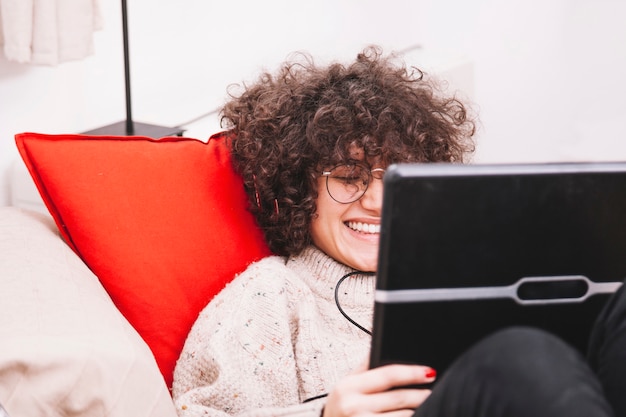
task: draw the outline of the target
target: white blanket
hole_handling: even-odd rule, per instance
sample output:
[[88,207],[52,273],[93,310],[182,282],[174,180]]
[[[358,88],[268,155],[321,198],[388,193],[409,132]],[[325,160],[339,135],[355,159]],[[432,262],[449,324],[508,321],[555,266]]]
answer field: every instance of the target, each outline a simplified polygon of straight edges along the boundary
[[93,54],[93,32],[102,28],[102,18],[98,0],[0,0],[0,42],[4,42],[4,52],[7,59],[21,63],[53,65],[68,61],[81,59]]
[[50,216],[11,207],[0,207],[0,402],[11,417],[70,416],[79,417],[175,417],[176,413],[170,394],[150,349],[117,309],[97,278],[62,240]]

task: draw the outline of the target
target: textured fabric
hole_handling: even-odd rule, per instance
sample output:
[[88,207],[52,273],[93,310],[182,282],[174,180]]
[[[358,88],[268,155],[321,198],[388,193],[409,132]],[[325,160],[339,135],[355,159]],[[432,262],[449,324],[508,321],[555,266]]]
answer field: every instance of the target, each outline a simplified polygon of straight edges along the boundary
[[111,417],[176,416],[170,395],[151,352],[146,344],[119,312],[95,276],[61,239],[51,219],[47,216],[10,207],[0,208],[0,402],[12,417],[70,416],[81,417],[107,416]]
[[102,28],[102,18],[99,6],[98,0],[64,0],[60,1],[38,0],[0,0],[0,27],[4,44],[5,55],[10,60],[23,63],[54,65],[67,61],[82,59],[93,53],[93,33]]
[[229,148],[223,135],[214,135],[207,143],[195,139],[175,137],[158,140],[140,137],[117,137],[74,135],[47,135],[24,133],[16,136],[17,146],[41,195],[64,238],[98,277],[120,310],[151,348],[167,384],[171,384],[172,372],[190,328],[200,312],[212,297],[252,262],[269,254],[261,233],[249,211],[241,179],[232,169]]
[[[228,285],[201,313],[191,332],[175,371],[173,395],[180,416],[214,416],[237,415],[254,416],[319,416],[325,401],[317,400],[302,404],[306,400],[329,392],[337,381],[356,367],[367,363],[371,337],[340,315],[334,299],[335,287],[340,278],[351,270],[312,247],[287,261],[279,257],[266,258],[252,265]],[[365,328],[371,328],[375,277],[355,275],[345,280],[340,286],[339,303],[346,313]]]

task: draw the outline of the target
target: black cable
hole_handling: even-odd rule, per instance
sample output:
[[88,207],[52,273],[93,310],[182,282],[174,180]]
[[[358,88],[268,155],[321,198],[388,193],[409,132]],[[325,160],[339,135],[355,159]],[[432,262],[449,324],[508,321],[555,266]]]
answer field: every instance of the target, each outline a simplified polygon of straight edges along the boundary
[[371,336],[371,331],[367,329],[355,321],[350,317],[345,312],[341,306],[339,300],[339,288],[343,281],[349,277],[355,275],[359,274],[368,275],[373,275],[373,273],[366,273],[359,271],[354,271],[345,275],[339,279],[336,285],[335,290],[335,302],[337,307],[339,311],[348,321],[361,330],[367,334]]
[[[336,305],[340,313],[352,324],[370,336],[372,332],[365,328],[350,317],[345,312],[341,306],[339,300],[339,288],[342,283],[346,279],[351,276],[360,274],[363,275],[373,275],[374,273],[363,272],[359,271],[353,271],[341,277],[337,282],[335,288],[335,292],[334,296]],[[301,403],[306,403],[312,401],[322,398],[327,397],[329,393],[325,393],[306,399]]]
[[185,127],[185,126],[195,122],[212,115],[219,113],[220,109],[216,108],[193,118],[183,123],[178,124],[175,128],[181,128]]
[[328,393],[326,393],[324,394],[318,395],[307,399],[302,402],[303,404],[308,402],[313,401],[318,399],[323,398],[328,396]]

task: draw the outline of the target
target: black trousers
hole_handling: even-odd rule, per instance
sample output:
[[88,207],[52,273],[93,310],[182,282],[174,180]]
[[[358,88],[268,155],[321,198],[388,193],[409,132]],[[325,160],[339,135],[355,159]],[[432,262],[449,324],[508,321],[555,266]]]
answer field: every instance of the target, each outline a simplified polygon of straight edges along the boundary
[[583,417],[626,416],[626,290],[624,285],[610,300],[599,317],[592,332],[588,358],[584,358],[579,352],[555,336],[542,330],[522,327],[505,329],[484,339],[456,360],[435,386],[431,395],[416,411],[413,417]]

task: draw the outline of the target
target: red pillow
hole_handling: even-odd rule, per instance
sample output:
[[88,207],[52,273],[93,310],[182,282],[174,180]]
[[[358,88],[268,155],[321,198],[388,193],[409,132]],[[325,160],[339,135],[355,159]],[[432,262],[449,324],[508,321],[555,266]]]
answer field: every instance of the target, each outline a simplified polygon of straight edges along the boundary
[[171,386],[173,369],[188,333],[200,310],[239,272],[252,262],[270,254],[261,233],[247,207],[247,202],[240,177],[233,171],[227,141],[223,134],[214,135],[207,143],[195,139],[172,137],[157,140],[144,137],[120,137],[23,133],[15,136],[18,149],[63,237],[99,278],[117,306],[150,347],[167,385]]

